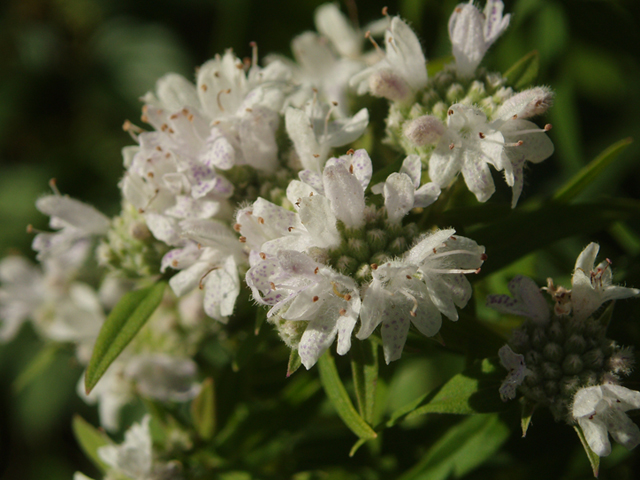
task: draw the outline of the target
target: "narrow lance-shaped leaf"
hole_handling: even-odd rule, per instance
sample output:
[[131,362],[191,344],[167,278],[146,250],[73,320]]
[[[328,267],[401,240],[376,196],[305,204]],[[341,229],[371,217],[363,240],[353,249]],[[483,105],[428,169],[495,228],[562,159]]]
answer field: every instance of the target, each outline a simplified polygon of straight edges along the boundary
[[556,192],[553,199],[557,202],[568,202],[585,190],[619,155],[625,149],[632,143],[632,138],[626,138],[617,142],[610,146],[602,152],[593,160],[581,170]]
[[394,412],[386,425],[390,427],[403,418],[411,418],[429,413],[468,414],[498,412],[506,409],[510,406],[501,401],[499,395],[499,388],[506,372],[498,363],[497,359],[485,359],[476,363],[463,372],[453,377],[436,390],[419,398]]
[[108,467],[100,458],[97,453],[98,448],[112,443],[110,439],[105,434],[94,427],[78,415],[75,415],[72,422],[72,429],[77,442],[83,451],[92,462],[103,472],[107,471]]
[[288,363],[287,368],[287,372],[286,376],[288,377],[297,371],[302,364],[301,359],[297,351],[298,350],[292,350],[290,354]]
[[522,437],[525,437],[529,427],[531,423],[532,416],[536,408],[536,404],[523,397],[521,400],[522,407],[521,412],[521,421]]
[[376,433],[356,411],[340,378],[333,358],[328,351],[319,358],[318,365],[321,382],[326,393],[341,419],[358,437],[366,439],[372,439],[377,437]]
[[508,428],[499,418],[498,414],[471,416],[449,429],[414,467],[403,475],[399,480],[444,480],[451,477],[460,478],[479,466],[495,453],[511,434]]
[[208,378],[202,382],[200,393],[193,400],[191,406],[191,415],[195,429],[200,437],[205,440],[210,440],[214,435],[216,426],[215,407],[215,392],[213,378]]
[[100,331],[85,375],[85,387],[87,394],[91,391],[108,368],[134,337],[160,304],[166,287],[166,282],[159,282],[149,287],[126,293],[112,311],[105,322]]
[[378,378],[378,356],[377,345],[368,340],[357,342],[352,346],[352,357],[351,364],[355,390],[360,414],[370,425],[373,421],[373,414],[374,410],[376,386]]
[[12,386],[15,393],[21,392],[23,388],[40,375],[49,367],[54,360],[59,349],[60,345],[56,343],[52,343],[47,346],[38,352],[35,356],[21,372],[14,382]]
[[593,471],[594,477],[598,478],[599,470],[600,458],[597,454],[592,451],[587,442],[583,432],[579,425],[574,425],[574,428],[577,434],[586,453]]
[[508,69],[504,74],[509,84],[511,85],[517,90],[523,89],[531,85],[537,77],[539,68],[539,54],[537,50],[534,50],[523,57]]

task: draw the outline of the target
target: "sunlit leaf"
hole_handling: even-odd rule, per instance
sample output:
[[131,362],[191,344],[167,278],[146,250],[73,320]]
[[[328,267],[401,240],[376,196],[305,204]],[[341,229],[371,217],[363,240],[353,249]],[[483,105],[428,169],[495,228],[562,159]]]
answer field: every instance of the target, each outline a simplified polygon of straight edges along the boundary
[[97,453],[98,448],[107,445],[111,445],[112,443],[108,436],[94,427],[78,415],[75,415],[72,422],[72,427],[75,438],[83,451],[92,462],[103,472],[107,471],[109,467],[100,459]]
[[88,395],[111,364],[131,341],[160,304],[166,287],[166,282],[161,281],[149,287],[127,293],[113,309],[99,332],[85,376],[85,388]]
[[352,345],[351,354],[352,359],[351,364],[358,407],[361,416],[370,424],[373,422],[373,418],[375,394],[378,377],[378,351],[377,346],[370,341],[366,340],[361,342],[356,342]]
[[328,351],[319,358],[318,365],[321,382],[328,397],[340,417],[343,421],[358,437],[366,439],[372,439],[377,437],[376,433],[356,411],[341,380],[333,358]]

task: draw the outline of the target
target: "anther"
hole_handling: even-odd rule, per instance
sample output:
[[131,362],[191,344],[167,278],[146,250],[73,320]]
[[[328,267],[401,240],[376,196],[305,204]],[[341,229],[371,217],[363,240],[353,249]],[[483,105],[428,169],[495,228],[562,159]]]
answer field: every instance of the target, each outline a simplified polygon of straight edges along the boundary
[[485,138],[485,134],[481,132],[479,132],[479,138],[483,139]]
[[57,181],[55,178],[51,178],[49,181],[49,187],[51,188],[55,195],[60,196],[61,194],[57,187]]
[[293,228],[295,227],[292,226],[288,227],[288,231],[291,232],[291,231],[295,229]]
[[450,116],[454,114],[454,110],[453,109],[449,109],[447,113]]
[[319,267],[316,267],[314,271],[314,274],[317,274],[319,270]]
[[241,224],[237,223],[233,225],[235,226],[233,227],[235,231],[239,233],[241,230]]
[[355,153],[354,149],[349,149],[346,153],[346,155],[353,155]]
[[205,93],[208,89],[208,88],[206,84],[202,84],[201,87],[201,88]]
[[369,266],[373,269],[371,270],[377,270],[378,266],[376,263],[374,263]]
[[258,217],[258,223],[260,224],[264,224],[264,218],[262,217]]
[[339,311],[340,316],[345,316],[347,312],[346,309],[342,308]]
[[483,261],[487,260],[488,256],[484,253],[482,255],[481,253],[480,259]]
[[412,276],[410,275],[406,275],[406,278],[410,280],[411,278],[412,280]]
[[318,296],[314,296],[312,299],[312,303],[313,301],[314,303],[318,301],[319,299],[319,297]]
[[221,103],[221,95],[224,94],[229,94],[231,93],[231,89],[226,89],[228,90],[222,90],[219,92],[218,93],[216,99],[218,107],[220,110],[220,111],[224,112],[225,111],[224,108]]
[[352,174],[354,173],[354,170],[353,165],[350,165],[349,168],[349,173]]
[[449,145],[449,149],[452,150],[453,150],[455,146],[454,143],[452,143]]
[[313,154],[314,159],[315,158],[319,158],[321,156],[318,154]]
[[204,286],[203,282],[206,277],[213,271],[218,269],[220,267],[216,266],[215,266],[205,273],[201,278],[198,285],[200,290],[204,290]]
[[242,243],[246,243],[247,240],[246,237],[242,236],[239,237],[239,242]]
[[260,252],[259,255],[262,260],[265,260],[266,258],[266,254],[264,252]]
[[388,8],[389,7],[385,6],[382,9],[382,15],[384,16],[388,16]]
[[178,261],[174,259],[172,262],[172,266],[174,267],[178,267],[179,263]]
[[344,296],[344,300],[346,301],[350,301],[352,297],[350,294],[345,294]]
[[272,282],[270,282],[270,284],[269,284],[271,289],[274,290],[276,289],[276,285]]

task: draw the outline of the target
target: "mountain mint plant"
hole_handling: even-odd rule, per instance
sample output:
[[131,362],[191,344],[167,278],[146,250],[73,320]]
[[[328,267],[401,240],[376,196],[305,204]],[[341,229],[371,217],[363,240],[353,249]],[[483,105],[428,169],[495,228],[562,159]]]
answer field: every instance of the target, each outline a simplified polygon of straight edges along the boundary
[[[552,156],[551,124],[537,125],[555,100],[551,87],[530,85],[535,78],[522,62],[504,74],[482,67],[483,58],[511,23],[500,0],[488,0],[482,11],[472,2],[455,6],[448,25],[453,60],[430,66],[418,36],[406,21],[383,10],[383,18],[362,30],[353,25],[334,3],[321,6],[316,13],[317,32],[304,32],[292,41],[293,60],[270,54],[261,67],[256,43],[245,61],[230,49],[199,67],[193,80],[168,72],[143,99],[141,126],[124,123],[135,144],[123,149],[122,212],[110,219],[89,205],[55,191],[36,200],[37,209],[50,217],[51,232],[36,232],[33,243],[39,265],[14,255],[0,261],[0,339],[10,341],[28,321],[46,343],[72,345],[84,372],[77,388],[82,400],[98,408],[100,426],[114,434],[126,428],[120,445],[77,416],[73,428],[82,447],[107,479],[326,478],[314,464],[285,464],[290,450],[311,441],[330,410],[318,407],[326,397],[358,440],[350,455],[368,442],[372,458],[387,447],[379,439],[399,421],[426,413],[479,414],[448,429],[484,422],[471,434],[496,439],[474,467],[486,461],[507,439],[499,413],[520,398],[525,433],[533,410],[547,407],[555,420],[575,427],[597,475],[598,458],[612,452],[608,435],[630,450],[640,443],[640,429],[625,412],[640,408],[640,393],[620,385],[634,366],[634,351],[607,338],[607,327],[614,322],[613,302],[638,296],[640,290],[613,284],[610,260],[594,265],[599,246],[591,242],[578,257],[569,290],[549,280],[545,288],[523,274],[507,283],[511,295],[489,294],[486,305],[503,317],[491,320],[478,296],[499,283],[500,268],[573,233],[552,222],[575,223],[575,204],[526,195],[525,169]],[[403,372],[405,358],[437,357],[448,350],[464,360],[466,371],[446,367],[446,383],[396,411],[388,411],[396,372]],[[562,195],[576,195],[589,181],[588,173],[568,184]],[[505,325],[513,315],[523,318],[508,337]],[[365,478],[391,478],[392,472],[372,469]],[[509,200],[494,182],[500,175],[511,191]],[[508,238],[521,232],[528,238],[523,247]],[[464,443],[456,454],[474,455]],[[427,463],[414,467],[429,477]],[[343,366],[350,361],[352,381]],[[272,431],[267,418],[279,420]],[[377,362],[380,348],[386,364]]]

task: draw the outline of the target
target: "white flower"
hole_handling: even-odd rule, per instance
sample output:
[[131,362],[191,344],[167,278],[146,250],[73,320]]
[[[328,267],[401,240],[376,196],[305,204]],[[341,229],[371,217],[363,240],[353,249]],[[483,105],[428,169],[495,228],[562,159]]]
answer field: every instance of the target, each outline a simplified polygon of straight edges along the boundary
[[197,366],[194,361],[189,358],[180,358],[161,353],[134,356],[128,363],[124,370],[124,376],[135,381],[138,391],[144,396],[165,402],[171,401],[176,402],[183,402],[193,398],[200,392],[200,385],[194,381],[197,370]]
[[192,291],[197,287],[204,289],[204,308],[207,315],[224,323],[233,312],[236,299],[240,291],[240,283],[238,271],[239,266],[246,264],[246,258],[235,234],[223,223],[213,220],[186,220],[181,223],[183,235],[189,238],[182,248],[171,250],[162,258],[161,272],[170,267],[181,271],[172,277],[169,284],[176,295],[180,297]]
[[471,297],[472,289],[464,274],[477,272],[485,259],[484,248],[468,238],[454,235],[455,230],[447,229],[428,234],[401,258],[377,267],[372,273],[374,279],[364,292],[361,316],[362,326],[356,337],[362,339],[367,338],[378,325],[382,323],[383,347],[387,363],[399,358],[411,323],[424,335],[433,336],[440,330],[442,313],[455,322],[458,318],[456,307],[464,308]]
[[505,31],[508,26],[510,18],[509,14],[502,16],[504,6],[501,0],[487,0],[485,8],[482,13],[473,5],[471,0],[468,4],[459,4],[454,10],[449,21],[449,33],[458,72],[462,76],[472,76],[489,48],[500,35]]
[[246,279],[247,285],[252,289],[256,302],[273,307],[268,312],[269,317],[281,311],[280,316],[287,321],[309,321],[298,346],[298,352],[303,364],[309,370],[338,335],[338,354],[343,355],[350,349],[352,332],[360,311],[360,300],[357,286],[351,278],[341,275],[324,265],[317,263],[304,253],[281,249],[276,255],[266,255],[247,272]]
[[383,194],[389,222],[398,223],[412,209],[418,207],[425,207],[435,202],[441,192],[440,187],[431,181],[421,186],[421,173],[422,165],[419,155],[409,155],[404,160],[400,172],[390,174],[383,184],[374,185],[370,190],[376,194]]
[[468,187],[476,196],[479,202],[485,202],[495,191],[495,187],[488,165],[492,165],[499,171],[503,170],[506,164],[502,156],[504,143],[504,136],[488,124],[486,116],[480,109],[461,104],[454,104],[448,109],[447,127],[429,161],[429,175],[431,180],[443,188],[449,185],[460,171]]
[[145,415],[141,423],[134,423],[125,433],[125,438],[123,443],[119,445],[107,445],[98,448],[97,453],[101,460],[107,464],[115,473],[123,475],[134,480],[150,480],[152,476],[152,468],[153,464],[152,451],[152,442],[149,425],[151,419],[150,415]]
[[357,74],[350,81],[350,85],[357,87],[357,93],[361,95],[368,92],[375,96],[383,97],[393,101],[410,101],[419,90],[425,87],[427,80],[426,60],[419,41],[415,34],[407,24],[398,17],[393,17],[385,34],[385,43],[386,55],[381,61]]
[[303,168],[317,172],[322,171],[331,149],[353,142],[363,134],[369,122],[369,116],[366,108],[362,109],[352,117],[330,121],[332,111],[329,106],[318,104],[315,100],[307,103],[303,110],[292,107],[287,108],[285,114],[285,123],[287,132],[293,143],[297,154],[302,164]]
[[509,372],[506,378],[501,385],[499,391],[501,399],[505,401],[515,398],[517,386],[521,385],[525,377],[531,372],[526,367],[523,355],[515,353],[508,345],[504,345],[498,352],[501,364]]
[[501,313],[516,315],[526,317],[541,325],[548,323],[550,316],[550,312],[549,307],[537,284],[529,277],[518,275],[511,280],[508,285],[509,290],[513,296],[513,298],[506,295],[489,295],[486,300],[486,305],[491,308]]
[[50,227],[59,231],[55,233],[40,233],[35,236],[31,247],[38,252],[38,260],[42,261],[54,258],[65,259],[71,268],[80,266],[86,258],[91,237],[105,234],[109,227],[109,219],[93,207],[74,199],[60,195],[48,195],[36,200],[36,209],[50,217]]
[[571,299],[574,317],[578,319],[586,319],[592,314],[605,302],[611,300],[629,298],[640,294],[640,289],[612,285],[612,275],[609,259],[603,261],[594,268],[595,261],[600,245],[591,242],[581,253],[577,259],[572,279]]
[[623,412],[640,408],[640,392],[634,391],[618,385],[605,384],[597,386],[583,388],[576,393],[573,404],[572,415],[581,427],[589,447],[599,456],[606,456],[610,454],[611,448],[608,434],[628,449],[632,449],[640,443],[640,428]]

